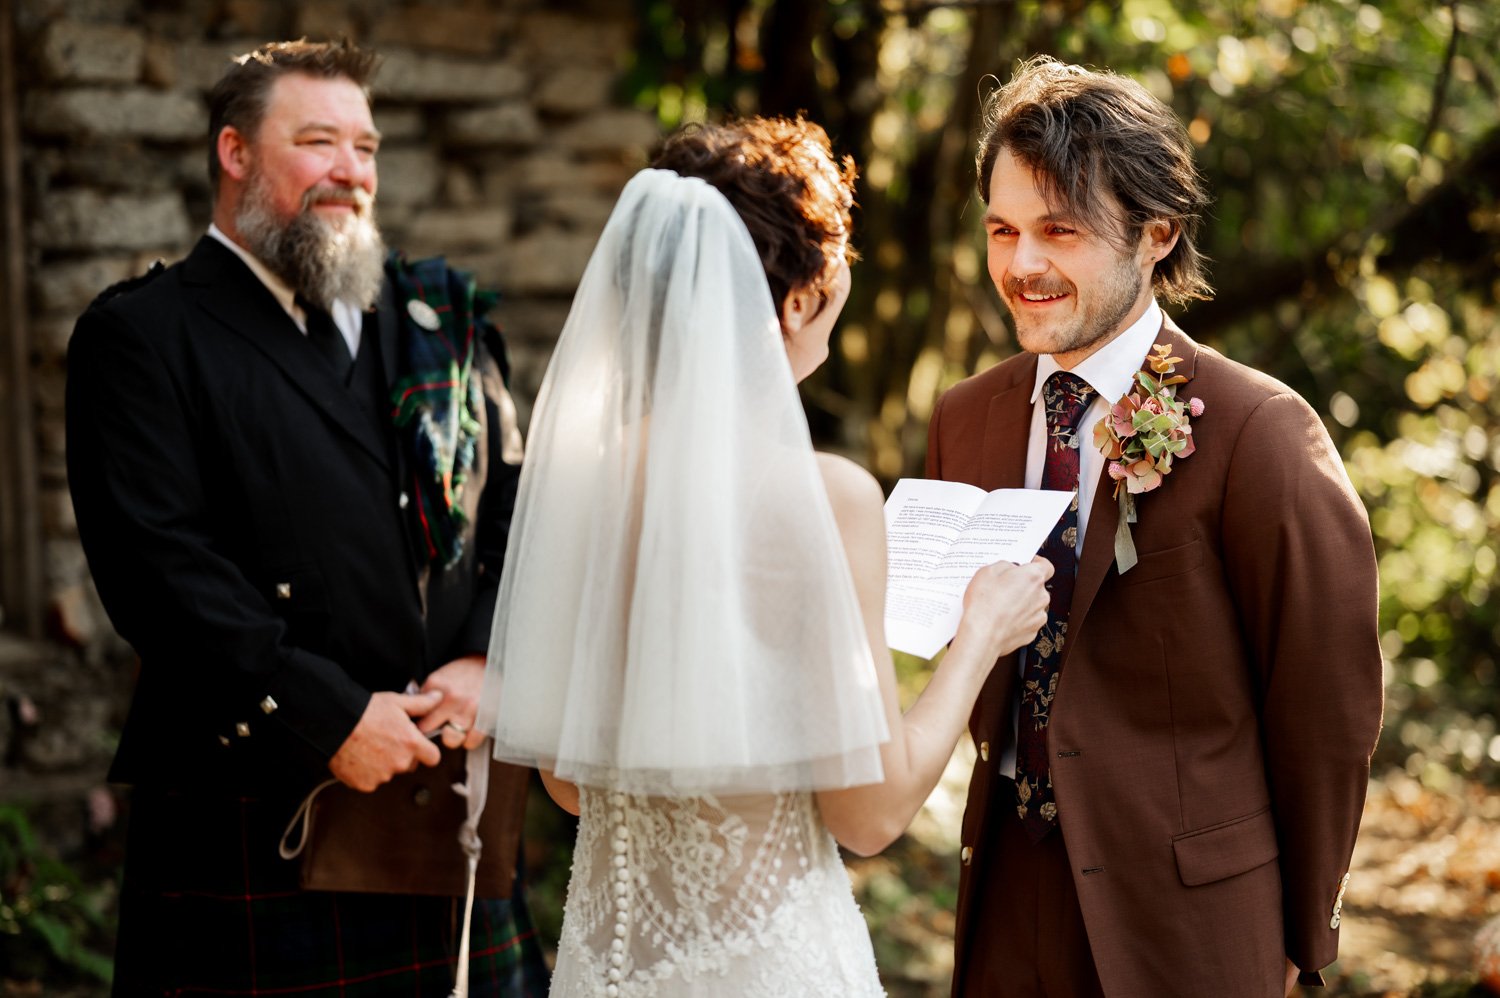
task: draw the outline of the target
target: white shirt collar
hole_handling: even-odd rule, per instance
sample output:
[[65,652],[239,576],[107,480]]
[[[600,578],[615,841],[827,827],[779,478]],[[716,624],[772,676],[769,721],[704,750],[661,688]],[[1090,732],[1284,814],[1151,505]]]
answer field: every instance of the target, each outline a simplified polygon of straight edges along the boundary
[[[1073,368],[1071,372],[1084,380],[1095,389],[1100,398],[1113,403],[1125,394],[1161,329],[1164,315],[1153,297],[1144,313],[1126,330]],[[1061,369],[1052,354],[1039,355],[1031,399],[1035,403],[1048,377]]]
[[287,283],[272,272],[256,257],[247,250],[232,240],[212,222],[208,230],[208,235],[216,239],[238,256],[273,295],[286,312],[302,327],[304,320],[303,310],[295,304],[295,292]]

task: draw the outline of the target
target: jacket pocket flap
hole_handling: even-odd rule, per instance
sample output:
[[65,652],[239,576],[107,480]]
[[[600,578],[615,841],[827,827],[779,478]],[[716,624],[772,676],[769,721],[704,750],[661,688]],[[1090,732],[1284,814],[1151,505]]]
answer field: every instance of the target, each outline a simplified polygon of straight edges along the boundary
[[1271,810],[1267,808],[1242,818],[1175,837],[1173,845],[1180,878],[1185,886],[1197,886],[1228,878],[1255,868],[1276,858],[1279,852]]
[[1127,586],[1158,579],[1169,578],[1194,571],[1202,565],[1204,560],[1204,543],[1197,538],[1186,543],[1162,550],[1140,552],[1138,563],[1118,579],[1120,585]]

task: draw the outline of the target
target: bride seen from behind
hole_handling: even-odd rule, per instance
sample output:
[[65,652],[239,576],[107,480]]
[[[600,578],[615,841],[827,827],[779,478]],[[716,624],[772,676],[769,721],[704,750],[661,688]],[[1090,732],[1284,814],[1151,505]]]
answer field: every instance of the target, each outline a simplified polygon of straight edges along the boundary
[[752,119],[685,129],[623,191],[586,270],[538,398],[501,588],[480,717],[502,759],[539,766],[550,794],[580,819],[552,993],[561,996],[882,995],[869,940],[835,844],[873,854],[900,835],[937,782],[995,659],[1030,640],[1045,618],[1047,564],[987,566],[969,585],[961,628],[918,701],[903,716],[883,631],[885,544],[881,488],[854,462],[813,451],[795,386],[827,357],[831,332],[848,294],[853,163],[835,160],[823,129],[802,120]]

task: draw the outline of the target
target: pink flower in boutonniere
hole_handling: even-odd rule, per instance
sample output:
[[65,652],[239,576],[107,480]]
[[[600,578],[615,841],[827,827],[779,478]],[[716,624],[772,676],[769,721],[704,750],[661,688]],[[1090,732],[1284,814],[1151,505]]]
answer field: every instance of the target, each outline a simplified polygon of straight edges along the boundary
[[1121,502],[1121,516],[1116,538],[1116,561],[1122,573],[1135,563],[1136,557],[1128,525],[1136,520],[1133,496],[1159,488],[1176,461],[1187,458],[1196,451],[1190,419],[1202,416],[1206,405],[1196,396],[1185,401],[1176,398],[1177,386],[1186,383],[1187,378],[1173,373],[1183,358],[1172,356],[1169,345],[1155,344],[1147,360],[1152,373],[1137,371],[1130,389],[1094,427],[1094,444],[1107,461],[1108,474],[1115,484],[1114,494]]
[[1095,429],[1095,444],[1100,446],[1101,440],[1108,441],[1100,447],[1106,459],[1115,460],[1123,455],[1122,441],[1135,435],[1134,422],[1134,413],[1139,410],[1138,400],[1131,395],[1127,395],[1118,402],[1113,405],[1106,419],[1110,425],[1109,432],[1102,436],[1098,424]]
[[1190,456],[1195,450],[1190,419],[1202,415],[1205,407],[1201,399],[1195,398],[1183,401],[1176,398],[1176,386],[1186,382],[1186,378],[1172,373],[1182,358],[1171,356],[1169,346],[1156,344],[1148,363],[1155,375],[1166,375],[1158,379],[1143,371],[1137,372],[1130,390],[1112,407],[1108,416],[1094,425],[1094,443],[1109,463],[1109,474],[1115,482],[1115,495],[1119,496],[1121,485],[1131,494],[1147,492],[1159,487],[1172,468],[1173,462]]

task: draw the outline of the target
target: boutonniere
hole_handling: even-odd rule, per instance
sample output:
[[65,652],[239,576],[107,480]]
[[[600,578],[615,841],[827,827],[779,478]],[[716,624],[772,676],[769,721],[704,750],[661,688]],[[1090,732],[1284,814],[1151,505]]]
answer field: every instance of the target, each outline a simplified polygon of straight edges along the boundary
[[1177,386],[1189,379],[1172,373],[1183,358],[1172,356],[1169,345],[1155,344],[1147,364],[1156,376],[1138,370],[1128,391],[1094,427],[1094,443],[1108,463],[1107,467],[1121,511],[1115,539],[1116,565],[1122,575],[1138,562],[1129,525],[1137,521],[1134,495],[1158,489],[1175,462],[1194,454],[1191,419],[1202,415],[1206,406],[1196,397],[1183,401],[1176,397]]

